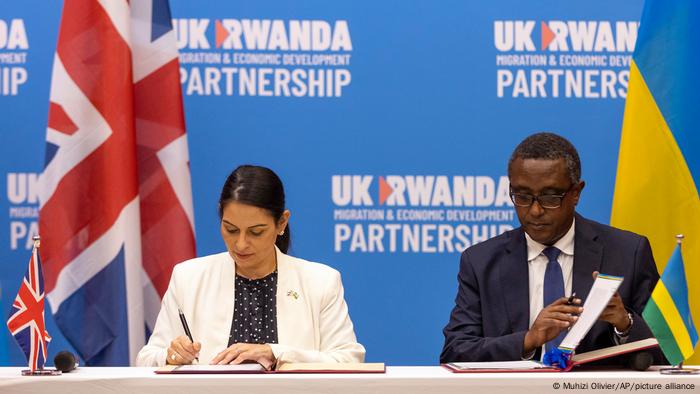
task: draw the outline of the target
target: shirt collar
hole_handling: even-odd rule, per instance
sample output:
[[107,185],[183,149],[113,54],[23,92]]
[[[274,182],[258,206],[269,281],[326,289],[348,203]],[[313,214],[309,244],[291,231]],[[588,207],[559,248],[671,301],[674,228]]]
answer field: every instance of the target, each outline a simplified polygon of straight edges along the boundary
[[[563,253],[567,255],[573,256],[574,252],[574,247],[575,217],[570,227],[566,234],[556,242],[553,246],[559,249]],[[526,244],[527,242],[528,261],[531,261],[541,254],[542,252],[547,246],[535,241],[525,232]]]

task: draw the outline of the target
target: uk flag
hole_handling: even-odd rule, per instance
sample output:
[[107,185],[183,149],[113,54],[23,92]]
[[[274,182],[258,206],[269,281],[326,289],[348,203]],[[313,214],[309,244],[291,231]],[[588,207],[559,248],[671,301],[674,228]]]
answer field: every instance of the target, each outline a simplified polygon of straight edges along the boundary
[[44,282],[38,248],[38,239],[34,245],[30,262],[11,309],[7,324],[8,328],[27,357],[29,370],[43,369],[47,354],[47,344],[51,339],[45,327],[44,310],[45,299]]
[[195,244],[188,153],[179,77],[178,53],[167,0],[65,0],[53,68],[47,134],[45,167],[40,179],[40,230],[43,240],[43,253],[47,296],[58,327],[88,365],[130,365],[153,327],[174,264],[195,256]]

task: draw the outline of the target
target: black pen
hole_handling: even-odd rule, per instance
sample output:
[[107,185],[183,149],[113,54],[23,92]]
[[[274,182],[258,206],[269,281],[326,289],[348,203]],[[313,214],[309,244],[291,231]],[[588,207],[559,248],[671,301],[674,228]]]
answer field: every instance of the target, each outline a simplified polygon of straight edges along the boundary
[[[573,302],[575,298],[576,293],[574,291],[569,298],[567,300],[567,305],[574,305]],[[573,316],[578,316],[578,314],[573,314]]]
[[[184,314],[181,309],[178,308],[179,317],[181,321],[185,333],[192,343],[194,343],[194,341]],[[195,356],[195,360],[199,361],[197,356],[196,358]]]

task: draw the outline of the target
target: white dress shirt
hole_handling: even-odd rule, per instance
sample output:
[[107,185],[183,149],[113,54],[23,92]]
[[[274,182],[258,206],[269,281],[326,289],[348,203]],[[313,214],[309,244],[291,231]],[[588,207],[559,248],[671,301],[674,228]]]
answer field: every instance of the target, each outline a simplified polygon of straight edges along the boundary
[[[541,310],[544,308],[543,301],[543,291],[544,279],[548,258],[541,252],[548,247],[535,241],[525,232],[528,257],[529,291],[529,303],[530,307],[529,322],[531,328]],[[572,291],[573,266],[574,258],[574,237],[575,219],[570,228],[565,235],[556,242],[553,246],[561,251],[557,259],[561,267],[564,281],[565,296],[570,296]]]
[[[535,241],[525,232],[527,248],[528,260],[529,290],[529,327],[532,327],[538,315],[544,307],[543,292],[544,278],[547,264],[549,260],[543,253],[544,249],[548,247]],[[553,246],[561,251],[557,259],[561,267],[564,281],[564,290],[567,297],[571,295],[572,289],[574,246],[575,218],[569,229],[565,235],[556,242]],[[522,358],[526,359],[531,359],[534,355],[536,351],[533,351]],[[544,356],[544,347],[543,345],[541,355]]]

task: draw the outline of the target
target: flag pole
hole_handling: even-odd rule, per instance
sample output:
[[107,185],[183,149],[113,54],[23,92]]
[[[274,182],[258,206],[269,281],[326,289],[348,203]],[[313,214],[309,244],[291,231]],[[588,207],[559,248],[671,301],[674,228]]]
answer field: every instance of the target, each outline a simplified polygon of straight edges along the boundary
[[[694,368],[684,368],[683,363],[685,361],[680,361],[678,365],[674,367],[668,368],[664,368],[660,369],[660,374],[677,375],[683,375],[696,374],[700,373],[700,369]],[[679,252],[682,251],[682,242],[684,238],[684,234],[678,234],[675,236],[677,245]]]

